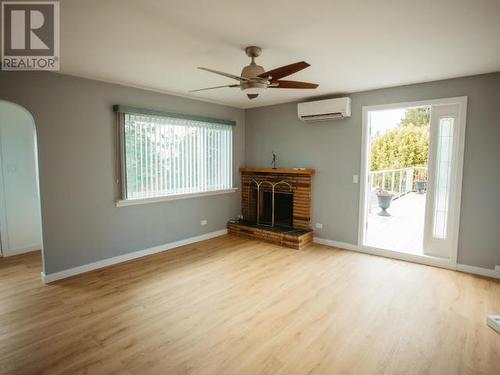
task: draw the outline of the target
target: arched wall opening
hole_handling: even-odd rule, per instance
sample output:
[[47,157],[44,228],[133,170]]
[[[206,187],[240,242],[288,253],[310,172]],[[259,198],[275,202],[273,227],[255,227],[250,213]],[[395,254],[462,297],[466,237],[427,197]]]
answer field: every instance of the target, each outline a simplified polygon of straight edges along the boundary
[[11,102],[0,100],[0,250],[2,256],[10,256],[40,250],[43,258],[43,246],[38,161],[37,136],[35,122],[31,113],[23,107]]

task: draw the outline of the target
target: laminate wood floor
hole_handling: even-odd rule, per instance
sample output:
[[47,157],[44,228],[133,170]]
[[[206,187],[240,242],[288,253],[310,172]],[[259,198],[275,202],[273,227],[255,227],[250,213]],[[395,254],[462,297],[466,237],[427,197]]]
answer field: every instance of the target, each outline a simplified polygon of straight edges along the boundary
[[300,251],[228,235],[46,285],[40,282],[40,255],[35,253],[0,260],[0,374],[354,374],[500,374],[500,336],[485,325],[486,314],[500,313],[500,283],[494,280],[446,270],[316,245]]

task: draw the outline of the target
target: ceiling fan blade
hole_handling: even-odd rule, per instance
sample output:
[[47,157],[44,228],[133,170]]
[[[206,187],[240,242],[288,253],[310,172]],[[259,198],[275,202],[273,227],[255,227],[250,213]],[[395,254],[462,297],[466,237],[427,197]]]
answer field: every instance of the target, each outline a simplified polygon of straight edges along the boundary
[[202,67],[198,67],[198,69],[206,71],[220,75],[230,78],[240,81],[248,81],[248,79],[244,77],[238,76],[231,74],[215,70],[207,68]]
[[267,78],[271,77],[271,81],[275,81],[295,73],[306,68],[311,65],[303,61],[284,66],[262,73],[257,77],[263,78]]
[[277,80],[278,81],[273,81],[271,85],[269,85],[269,88],[279,88],[298,89],[314,89],[318,87],[320,85],[313,83],[303,82],[297,81]]
[[236,87],[240,87],[240,85],[236,84],[232,84],[234,85],[226,85],[211,87],[199,89],[193,90],[188,91],[191,92],[195,92],[209,90],[213,89],[222,88],[231,87],[229,88]]
[[258,97],[258,94],[247,94],[247,97],[250,99],[254,99]]

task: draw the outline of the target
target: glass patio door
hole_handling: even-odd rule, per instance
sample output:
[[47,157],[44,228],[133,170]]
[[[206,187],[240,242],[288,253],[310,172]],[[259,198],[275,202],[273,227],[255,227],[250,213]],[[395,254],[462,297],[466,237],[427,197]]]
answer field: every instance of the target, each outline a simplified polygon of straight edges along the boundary
[[424,230],[424,254],[444,258],[450,258],[456,245],[456,235],[458,231],[456,219],[460,202],[458,184],[460,180],[458,175],[460,166],[460,122],[460,104],[449,104],[447,105],[433,105],[431,109],[431,119],[429,153],[429,171]]

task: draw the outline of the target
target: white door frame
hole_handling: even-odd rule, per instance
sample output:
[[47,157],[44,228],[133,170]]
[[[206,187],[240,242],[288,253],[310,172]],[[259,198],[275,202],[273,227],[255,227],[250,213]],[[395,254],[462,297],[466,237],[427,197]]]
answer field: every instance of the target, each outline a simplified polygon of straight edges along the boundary
[[[359,250],[368,253],[420,263],[449,268],[456,268],[457,262],[459,226],[460,222],[461,195],[462,185],[465,141],[466,116],[467,111],[467,96],[457,97],[395,103],[380,105],[362,106],[362,130],[360,184],[359,217],[358,230],[358,242],[357,246]],[[451,254],[449,259],[438,258],[426,255],[409,254],[383,249],[376,248],[364,245],[365,230],[365,226],[367,215],[367,194],[368,178],[367,167],[369,163],[368,120],[368,112],[376,110],[385,110],[437,105],[447,105],[449,104],[455,104],[459,105],[459,135],[457,141],[458,148],[457,161],[458,169],[456,179],[457,179],[456,192],[456,208],[454,217],[455,223],[453,233],[450,233],[453,245]]]
[[[0,257],[3,256],[3,249],[8,247],[8,239],[7,222],[5,214],[5,209],[4,204],[5,206],[4,187],[4,180],[2,160],[2,148],[0,143]],[[1,128],[0,130],[0,140],[1,138]]]

